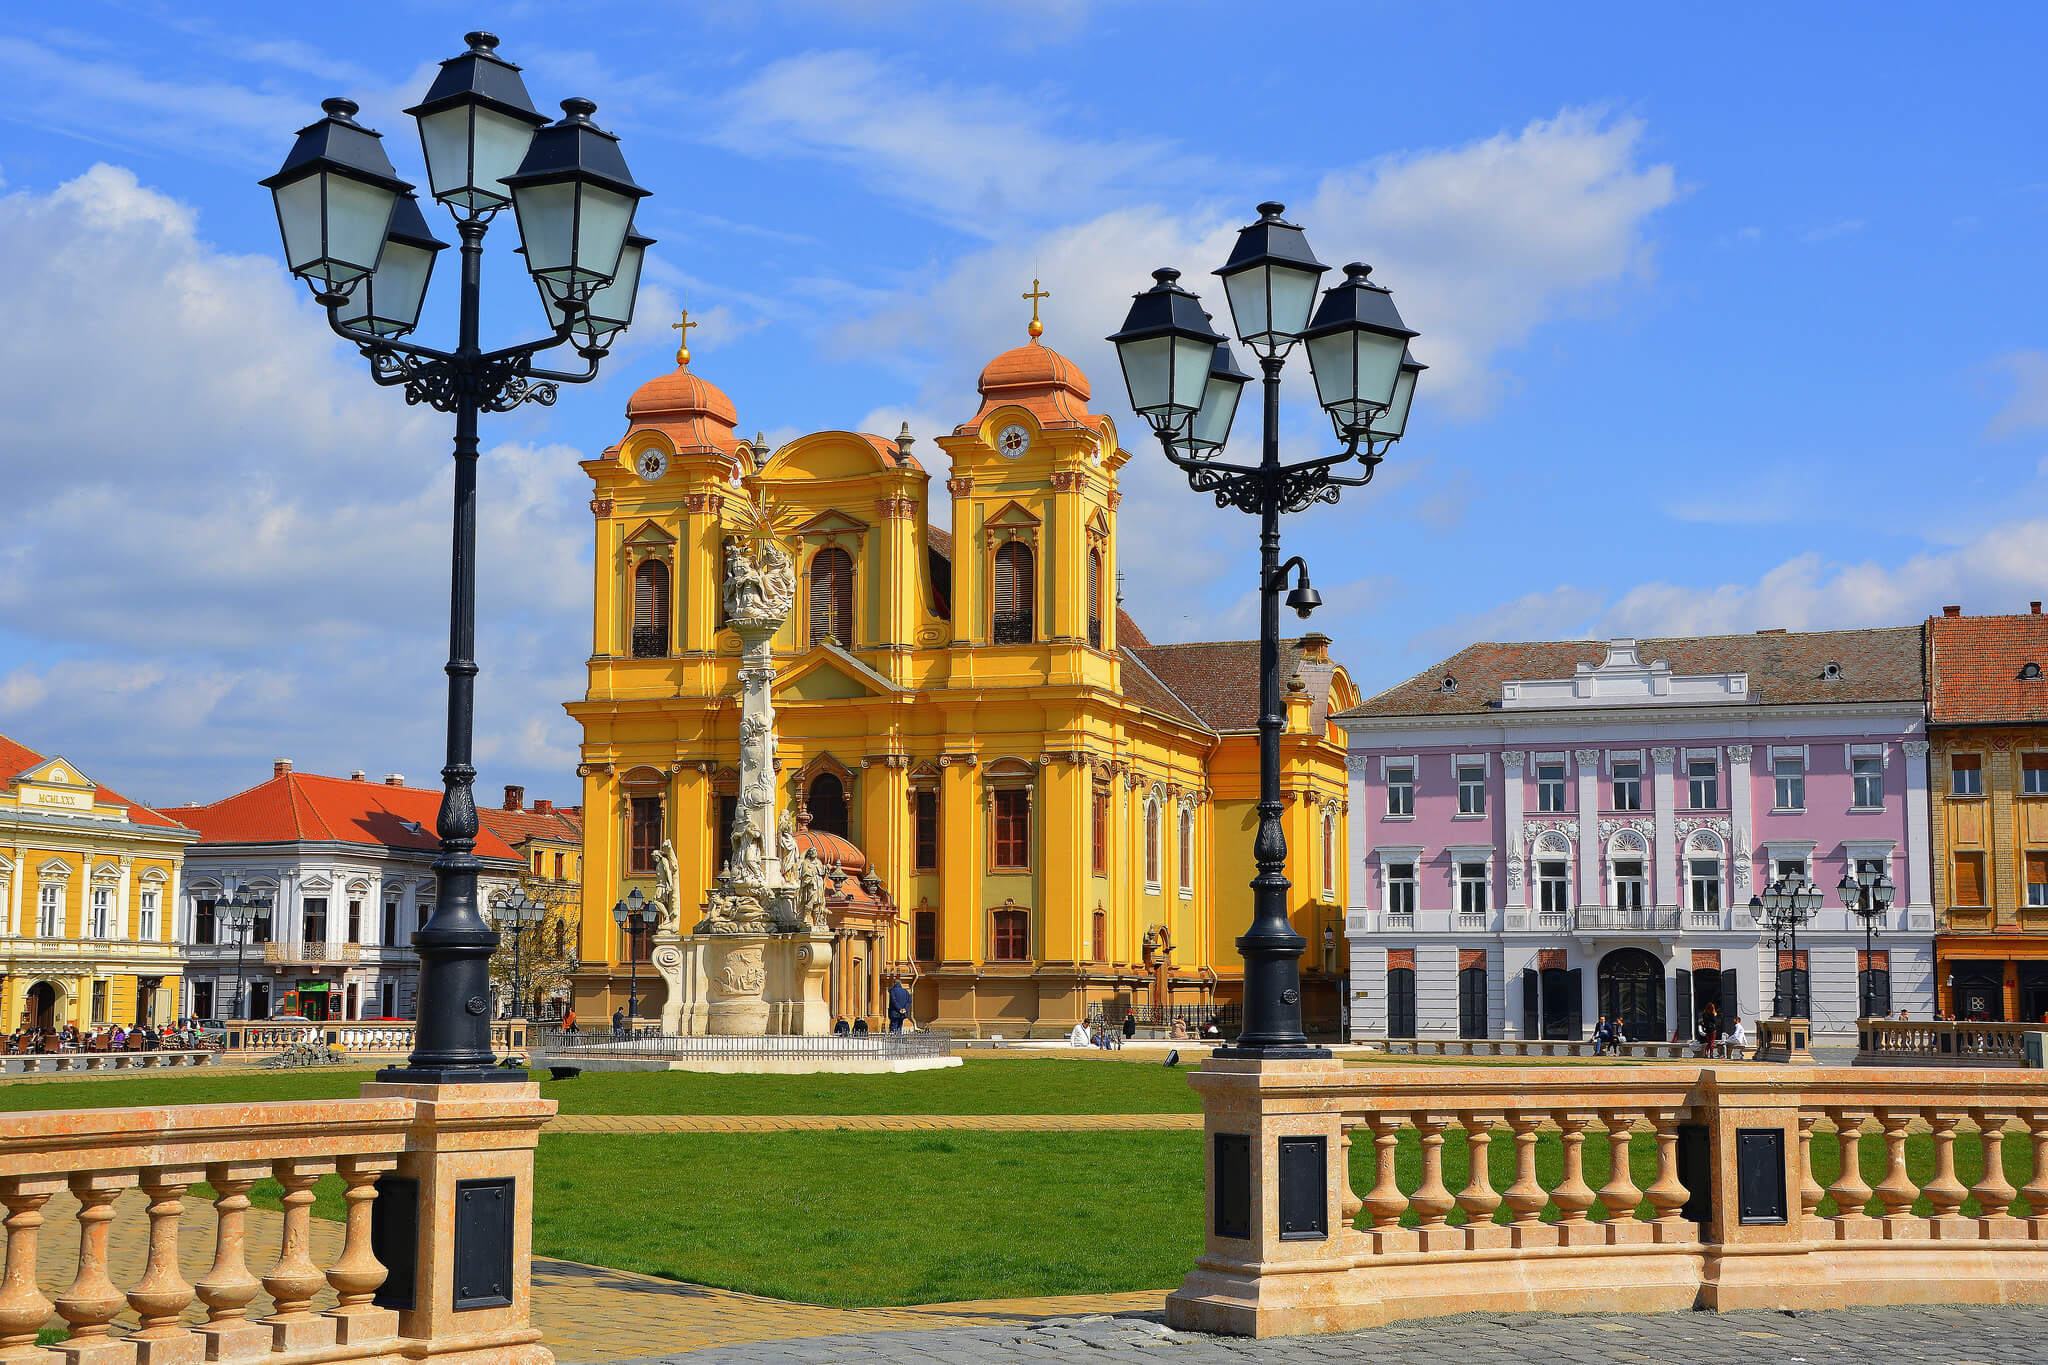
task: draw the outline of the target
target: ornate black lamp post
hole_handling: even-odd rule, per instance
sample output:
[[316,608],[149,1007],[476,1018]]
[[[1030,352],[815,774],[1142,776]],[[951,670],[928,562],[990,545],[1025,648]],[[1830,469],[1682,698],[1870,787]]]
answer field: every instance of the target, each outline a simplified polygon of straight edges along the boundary
[[[461,243],[460,307],[456,346],[446,351],[399,340],[416,327],[436,252],[441,250],[374,132],[353,121],[358,106],[342,98],[324,101],[325,117],[303,128],[281,171],[262,182],[274,195],[288,265],[312,287],[335,332],[359,348],[379,385],[402,386],[408,403],[425,403],[456,418],[447,741],[434,914],[414,937],[422,974],[415,1046],[406,1067],[381,1073],[386,1079],[431,1083],[524,1080],[524,1071],[496,1069],[490,1043],[488,961],[499,940],[478,912],[472,758],[478,414],[555,401],[557,382],[588,382],[616,333],[629,323],[643,254],[650,241],[631,232],[636,205],[648,192],[633,182],[614,137],[590,122],[595,106],[582,98],[563,101],[564,118],[552,124],[534,109],[517,68],[496,55],[497,37],[473,31],[465,52],[443,63],[424,101],[415,107],[432,195],[453,213]],[[482,244],[491,219],[509,205],[515,212],[528,270],[539,288],[554,331],[540,340],[488,351],[479,344]],[[560,372],[537,367],[536,355],[567,343],[586,361],[582,371]]]
[[1859,972],[1859,1020],[1874,1018],[1872,987],[1874,982],[1872,962],[1876,926],[1890,910],[1895,900],[1896,888],[1890,877],[1879,867],[1846,870],[1837,888],[1842,904],[1862,921],[1866,937],[1866,947],[1862,968]]
[[244,990],[244,957],[250,929],[258,924],[267,924],[274,905],[273,897],[252,895],[246,888],[238,888],[231,896],[216,903],[216,917],[234,930],[237,944],[237,985],[234,1018],[244,1018],[246,1009]]
[[[1329,1055],[1309,1046],[1302,1029],[1299,956],[1308,945],[1288,921],[1279,773],[1282,680],[1279,675],[1279,611],[1282,588],[1296,575],[1285,604],[1305,618],[1321,602],[1301,558],[1279,560],[1279,516],[1321,502],[1336,502],[1342,488],[1368,484],[1387,447],[1403,434],[1420,366],[1406,352],[1415,332],[1404,325],[1387,290],[1370,282],[1368,266],[1348,265],[1344,282],[1315,298],[1324,267],[1311,253],[1300,228],[1282,220],[1283,204],[1264,203],[1258,221],[1242,229],[1222,276],[1238,337],[1259,357],[1264,381],[1263,445],[1257,466],[1219,461],[1247,374],[1238,368],[1227,340],[1214,330],[1197,297],[1179,285],[1175,269],[1154,271],[1155,287],[1136,296],[1121,331],[1113,335],[1133,408],[1154,428],[1166,457],[1187,474],[1192,489],[1261,518],[1260,787],[1252,924],[1236,944],[1245,963],[1243,1031],[1224,1055],[1256,1057]],[[1342,449],[1331,455],[1284,465],[1279,459],[1279,382],[1284,360],[1297,342],[1305,344],[1321,405],[1330,415]],[[1335,472],[1354,459],[1363,471],[1355,476]]]
[[1785,984],[1784,970],[1774,970],[1774,1016],[1781,1019],[1806,1016],[1811,1004],[1801,989],[1798,964],[1797,933],[1799,926],[1810,921],[1824,899],[1822,889],[1801,871],[1781,877],[1770,884],[1752,904],[1753,914],[1760,899],[1763,922],[1773,931],[1774,943],[1781,939],[1789,944],[1792,963],[1789,992]]
[[660,906],[646,899],[639,888],[635,886],[625,898],[614,905],[614,921],[627,933],[627,953],[629,960],[629,998],[627,1016],[629,1031],[638,1016],[637,965],[640,958],[639,948],[643,933],[652,931],[660,917]]
[[508,1017],[520,1017],[525,1005],[521,967],[521,952],[524,935],[539,926],[546,917],[546,905],[528,898],[522,889],[516,889],[493,904],[493,926],[511,934],[514,953]]

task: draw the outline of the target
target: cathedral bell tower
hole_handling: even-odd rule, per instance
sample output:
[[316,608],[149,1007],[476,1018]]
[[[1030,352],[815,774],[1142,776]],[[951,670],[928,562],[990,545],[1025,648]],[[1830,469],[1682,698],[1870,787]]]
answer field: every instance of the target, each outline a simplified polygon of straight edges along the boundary
[[[1038,301],[1049,296],[1034,279],[1027,343],[994,357],[979,375],[980,411],[938,443],[950,458],[955,556],[952,591],[955,644],[1017,651],[1016,666],[1044,668],[1046,682],[1090,681],[1114,688],[1117,471],[1127,459],[1110,418],[1088,411],[1089,382],[1077,365],[1042,343]],[[1003,660],[990,660],[993,673],[1010,671]]]

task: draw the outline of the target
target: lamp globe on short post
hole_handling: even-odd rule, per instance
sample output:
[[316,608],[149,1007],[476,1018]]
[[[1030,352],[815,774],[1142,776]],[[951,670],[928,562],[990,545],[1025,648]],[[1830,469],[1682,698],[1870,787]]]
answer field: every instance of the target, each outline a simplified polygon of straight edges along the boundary
[[[418,324],[440,243],[428,229],[411,185],[397,174],[378,134],[358,123],[353,101],[324,101],[324,116],[301,130],[281,170],[261,182],[273,192],[287,263],[327,311],[330,329],[357,347],[377,384],[402,388],[408,402],[432,407],[455,418],[447,725],[434,910],[412,940],[421,964],[415,1047],[405,1067],[379,1073],[386,1080],[427,1084],[525,1080],[524,1071],[497,1068],[490,1046],[489,961],[500,939],[479,913],[473,761],[479,416],[556,401],[558,384],[590,382],[616,335],[628,323],[648,239],[631,231],[638,203],[648,192],[633,181],[615,137],[596,126],[589,100],[566,99],[563,119],[553,124],[534,107],[518,68],[498,54],[498,38],[482,31],[466,34],[464,51],[442,63],[423,101],[407,111],[417,122],[431,197],[452,213],[461,244],[456,343],[444,350],[406,340]],[[480,342],[483,243],[492,219],[508,206],[514,210],[530,276],[541,286],[550,331],[539,339],[486,351]],[[543,369],[536,357],[566,345],[583,359],[581,370]]]
[[[1843,905],[1861,920],[1865,933],[1866,943],[1859,975],[1859,1019],[1866,1021],[1879,1016],[1880,1011],[1876,1001],[1876,968],[1874,960],[1874,938],[1879,922],[1885,918],[1894,902],[1897,887],[1880,867],[1846,869],[1836,888]],[[1883,1013],[1890,1011],[1888,994]]]
[[[1279,627],[1280,600],[1304,618],[1322,604],[1301,558],[1279,559],[1279,517],[1367,484],[1389,445],[1403,435],[1421,367],[1406,351],[1416,333],[1402,322],[1389,294],[1358,265],[1316,305],[1316,291],[1327,268],[1314,256],[1300,227],[1284,220],[1282,203],[1260,203],[1257,220],[1242,229],[1220,270],[1238,339],[1259,358],[1263,380],[1262,445],[1256,465],[1221,460],[1243,388],[1250,380],[1176,269],[1156,269],[1152,288],[1134,296],[1121,329],[1112,335],[1132,407],[1152,427],[1168,460],[1185,472],[1192,489],[1260,518],[1259,796],[1250,925],[1236,943],[1244,963],[1242,1032],[1220,1056],[1259,1058],[1328,1056],[1308,1043],[1302,1024],[1300,959],[1309,944],[1289,923],[1278,753],[1282,727]],[[1283,465],[1279,454],[1280,378],[1288,354],[1305,340],[1320,402],[1329,414],[1344,448],[1329,455]],[[1351,460],[1361,467],[1356,476],[1338,472]]]

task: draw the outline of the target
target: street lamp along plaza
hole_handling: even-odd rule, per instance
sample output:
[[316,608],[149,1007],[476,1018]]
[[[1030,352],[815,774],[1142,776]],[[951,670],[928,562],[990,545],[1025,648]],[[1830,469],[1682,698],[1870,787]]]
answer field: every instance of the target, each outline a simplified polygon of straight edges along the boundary
[[627,1029],[631,1029],[640,1012],[637,991],[637,964],[640,959],[639,946],[643,931],[652,931],[662,913],[659,905],[647,899],[639,888],[635,886],[627,896],[615,904],[613,912],[616,924],[628,934],[626,951],[629,959],[629,1000],[627,1010]]
[[[1122,328],[1113,336],[1133,409],[1152,426],[1168,459],[1187,474],[1191,488],[1260,518],[1261,588],[1259,739],[1260,777],[1251,924],[1236,943],[1245,964],[1241,1036],[1217,1055],[1256,1058],[1329,1056],[1308,1043],[1302,1027],[1299,956],[1309,945],[1289,924],[1279,781],[1279,738],[1282,727],[1278,613],[1283,589],[1294,579],[1285,604],[1305,618],[1321,603],[1302,558],[1279,559],[1279,516],[1321,502],[1336,503],[1342,488],[1366,485],[1389,445],[1403,434],[1420,366],[1406,348],[1417,333],[1403,323],[1387,289],[1370,282],[1368,266],[1347,266],[1345,281],[1315,297],[1326,267],[1316,259],[1299,227],[1283,220],[1284,204],[1260,203],[1258,220],[1242,229],[1220,275],[1238,337],[1259,359],[1265,388],[1261,456],[1256,466],[1219,460],[1248,374],[1239,369],[1230,346],[1173,268],[1154,271],[1154,287],[1135,296]],[[1343,449],[1327,456],[1283,465],[1279,457],[1279,380],[1286,358],[1298,341],[1305,345],[1321,405],[1329,412]],[[1355,458],[1362,475],[1335,472]]]
[[503,926],[501,932],[510,932],[513,940],[513,966],[509,993],[509,1006],[514,1012],[507,1017],[517,1018],[526,1005],[521,968],[521,951],[525,934],[539,926],[546,917],[547,908],[543,903],[530,899],[521,887],[493,902],[493,928]]
[[1752,914],[1761,911],[1761,919],[1773,932],[1775,941],[1782,938],[1788,945],[1792,963],[1788,990],[1786,970],[1774,965],[1774,1016],[1781,1019],[1806,1017],[1810,1009],[1810,980],[1802,991],[1797,943],[1798,928],[1812,919],[1825,897],[1820,887],[1802,872],[1795,872],[1781,877],[1769,884],[1760,896],[1752,899]]
[[250,929],[269,920],[274,906],[274,897],[253,895],[247,888],[238,888],[232,894],[216,903],[216,916],[232,928],[236,934],[237,960],[236,1000],[233,1017],[239,1019],[246,1018],[246,1003],[244,973],[244,956]]
[[1880,868],[1857,869],[1853,867],[1846,870],[1836,889],[1842,904],[1862,921],[1866,938],[1864,958],[1858,974],[1859,988],[1859,1020],[1868,1020],[1876,1016],[1874,1008],[1874,940],[1877,924],[1888,914],[1895,900],[1896,887],[1889,875]]
[[[500,940],[479,914],[472,739],[475,677],[476,483],[479,414],[556,401],[556,384],[589,382],[615,335],[630,323],[641,263],[651,240],[632,231],[637,204],[648,192],[633,182],[615,138],[595,125],[589,100],[564,100],[562,120],[552,123],[535,109],[517,68],[498,55],[495,35],[472,31],[465,51],[443,62],[422,103],[407,111],[418,122],[431,196],[452,212],[460,241],[461,273],[457,343],[446,351],[401,340],[416,328],[440,243],[428,232],[411,184],[398,176],[377,133],[356,122],[357,106],[344,98],[324,101],[322,118],[302,128],[280,171],[260,182],[273,193],[288,266],[312,288],[334,332],[359,348],[379,386],[402,386],[406,399],[456,416],[447,730],[434,912],[413,939],[421,964],[415,1047],[405,1067],[379,1073],[383,1079],[420,1083],[523,1081],[524,1071],[498,1068],[490,1048],[489,959]],[[479,344],[482,244],[492,218],[508,205],[514,210],[530,273],[542,290],[551,332],[538,340],[487,351]],[[567,344],[586,362],[579,372],[540,368],[534,358]]]

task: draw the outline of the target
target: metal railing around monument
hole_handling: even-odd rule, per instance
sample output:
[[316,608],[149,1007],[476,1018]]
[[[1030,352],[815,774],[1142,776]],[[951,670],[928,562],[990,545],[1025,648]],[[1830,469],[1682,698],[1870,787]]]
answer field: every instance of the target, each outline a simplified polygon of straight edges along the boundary
[[641,1029],[615,1038],[608,1028],[567,1033],[556,1030],[533,1034],[532,1051],[552,1056],[578,1054],[596,1056],[670,1056],[742,1061],[832,1058],[898,1060],[942,1057],[950,1055],[953,1039],[947,1034],[917,1031],[800,1036],[776,1035],[749,1037],[698,1035],[665,1035],[654,1029]]

